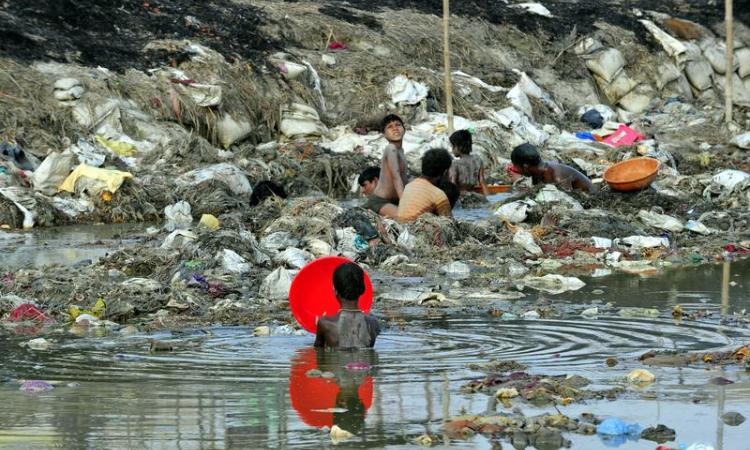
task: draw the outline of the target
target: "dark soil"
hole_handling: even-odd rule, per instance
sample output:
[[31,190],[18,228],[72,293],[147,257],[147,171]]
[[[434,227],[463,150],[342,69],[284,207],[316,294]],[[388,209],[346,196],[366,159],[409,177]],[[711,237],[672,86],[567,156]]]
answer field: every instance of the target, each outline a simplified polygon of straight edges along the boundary
[[[556,17],[549,18],[527,12],[520,8],[516,8],[497,0],[463,0],[459,2],[451,2],[451,14],[466,17],[476,17],[492,23],[513,25],[527,33],[544,33],[552,40],[569,34],[575,24],[579,33],[587,33],[591,31],[595,21],[605,21],[633,31],[638,38],[644,41],[651,39],[649,34],[633,14],[635,8],[645,11],[652,10],[708,25],[724,20],[724,3],[713,0],[665,0],[661,1],[643,0],[604,1],[596,0],[547,0],[541,3]],[[442,16],[443,0],[383,0],[376,2],[369,0],[347,0],[352,9],[377,12],[387,8],[396,10],[413,9],[424,13]],[[750,23],[750,0],[735,0],[734,5],[735,19]],[[322,3],[338,6],[342,3],[338,0],[326,0]],[[328,14],[328,10],[321,8],[321,12]]]
[[80,63],[91,66],[102,66],[119,71],[129,68],[149,68],[169,62],[168,55],[143,53],[143,48],[150,41],[158,39],[189,39],[212,48],[231,60],[239,56],[252,60],[260,58],[266,52],[279,47],[277,42],[259,32],[259,25],[268,20],[257,7],[233,4],[230,0],[219,0],[208,3],[178,0],[125,0],[115,1],[79,0],[10,0],[0,3],[0,55],[9,56],[21,61],[36,60],[51,60]]

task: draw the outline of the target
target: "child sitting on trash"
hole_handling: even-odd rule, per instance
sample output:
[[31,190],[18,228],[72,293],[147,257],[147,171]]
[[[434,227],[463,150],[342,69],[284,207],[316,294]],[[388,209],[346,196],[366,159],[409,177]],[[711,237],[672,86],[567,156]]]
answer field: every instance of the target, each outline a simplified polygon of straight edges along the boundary
[[449,173],[449,180],[453,183],[457,185],[460,191],[474,191],[476,187],[480,187],[484,195],[490,195],[484,180],[484,169],[481,159],[471,155],[473,143],[471,133],[467,130],[459,130],[450,135],[449,139],[452,146],[452,152],[457,159],[453,161]]
[[431,213],[442,216],[451,216],[451,205],[446,193],[437,186],[451,167],[452,158],[446,149],[430,149],[422,156],[422,175],[411,182],[405,188],[398,207],[398,221],[403,222],[412,222],[425,213]]
[[341,310],[333,317],[322,317],[318,320],[315,347],[338,349],[356,349],[373,347],[380,331],[377,319],[361,311],[358,306],[359,297],[365,292],[364,272],[359,265],[350,262],[341,264],[333,273],[333,284],[336,297],[341,305]]
[[511,154],[511,159],[515,167],[519,170],[522,175],[531,177],[534,184],[544,183],[547,184],[554,184],[564,190],[579,190],[592,193],[595,189],[590,179],[576,169],[566,165],[542,160],[541,156],[537,148],[533,144],[525,143],[514,148]]
[[378,183],[369,197],[364,207],[371,210],[380,215],[390,218],[397,218],[398,205],[407,181],[407,165],[402,145],[404,130],[403,120],[395,114],[389,114],[382,119],[381,130],[388,143],[383,153]]

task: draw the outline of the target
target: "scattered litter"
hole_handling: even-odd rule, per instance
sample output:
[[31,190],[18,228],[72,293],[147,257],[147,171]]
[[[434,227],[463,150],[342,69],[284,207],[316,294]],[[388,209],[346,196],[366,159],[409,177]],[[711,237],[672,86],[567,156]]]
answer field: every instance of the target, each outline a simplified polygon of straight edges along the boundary
[[541,277],[526,277],[522,280],[525,285],[534,289],[553,294],[559,294],[564,292],[577,290],[585,286],[585,283],[576,277],[567,277],[556,274],[548,274]]
[[636,384],[640,384],[651,383],[655,381],[657,377],[647,370],[643,369],[635,369],[627,375],[627,380],[631,383]]

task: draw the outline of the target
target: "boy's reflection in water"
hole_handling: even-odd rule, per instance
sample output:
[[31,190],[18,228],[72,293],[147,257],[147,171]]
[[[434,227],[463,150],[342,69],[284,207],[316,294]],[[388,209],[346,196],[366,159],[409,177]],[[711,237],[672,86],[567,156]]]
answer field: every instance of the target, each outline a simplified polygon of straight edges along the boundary
[[[302,420],[309,425],[319,427],[335,425],[358,436],[363,436],[365,429],[364,425],[366,413],[372,404],[375,369],[378,362],[378,353],[371,349],[348,351],[335,351],[310,348],[299,350],[292,362],[290,381],[290,395],[292,405]],[[308,376],[308,372],[313,369],[332,373],[334,378],[312,377]]]

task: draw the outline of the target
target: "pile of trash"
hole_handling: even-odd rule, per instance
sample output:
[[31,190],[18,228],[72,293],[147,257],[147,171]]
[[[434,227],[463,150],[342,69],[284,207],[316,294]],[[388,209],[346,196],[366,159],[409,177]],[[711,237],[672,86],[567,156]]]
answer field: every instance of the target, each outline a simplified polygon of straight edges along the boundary
[[[475,203],[488,210],[481,220],[457,220],[426,215],[409,225],[386,219],[353,205],[358,172],[377,163],[387,143],[376,127],[385,112],[397,112],[407,121],[404,149],[412,174],[418,174],[421,155],[432,147],[448,147],[448,121],[442,75],[439,19],[427,4],[407,10],[393,1],[375,9],[359,1],[339,9],[306,1],[250,7],[223,1],[211,12],[179,8],[182,3],[172,0],[153,4],[126,1],[118,12],[92,3],[92,33],[111,38],[107,21],[121,19],[144,25],[128,40],[61,39],[52,15],[66,22],[74,11],[61,12],[50,2],[38,7],[46,13],[32,17],[12,4],[0,20],[29,52],[0,51],[0,227],[13,229],[84,223],[145,222],[144,239],[91,265],[24,269],[9,273],[17,282],[0,285],[0,293],[44,299],[49,314],[65,314],[74,298],[105,298],[118,321],[166,311],[187,318],[213,317],[235,322],[289,317],[284,303],[293,274],[308,262],[320,256],[343,255],[383,273],[424,276],[447,264],[444,274],[472,278],[473,284],[509,293],[528,288],[554,294],[580,288],[582,282],[565,271],[583,266],[602,276],[615,271],[649,275],[668,265],[698,263],[743,256],[750,251],[750,109],[750,29],[736,21],[733,81],[734,122],[723,123],[724,64],[723,27],[697,23],[700,13],[687,6],[684,17],[667,16],[669,5],[642,5],[628,17],[619,9],[595,22],[588,12],[573,21],[585,28],[566,29],[561,18],[597,3],[501,4],[482,13],[489,20],[478,22],[471,17],[475,1],[460,6],[451,19],[453,56],[461,70],[452,71],[455,129],[469,129],[490,183],[511,184],[507,170],[511,148],[527,142],[540,147],[544,159],[572,165],[593,180],[598,192],[584,193],[516,182],[510,196],[495,204]],[[643,190],[623,193],[609,186],[603,173],[613,164],[636,157],[653,158],[660,164],[656,178]],[[250,205],[254,187],[268,179],[282,185],[291,198]],[[413,300],[428,306],[452,305],[452,299],[423,292]],[[39,34],[32,40],[23,25],[36,25]],[[106,67],[106,57],[116,49],[123,54]],[[480,275],[490,268],[501,276],[491,281]],[[163,33],[157,32],[169,17],[173,19]],[[720,18],[713,9],[706,21]]]

